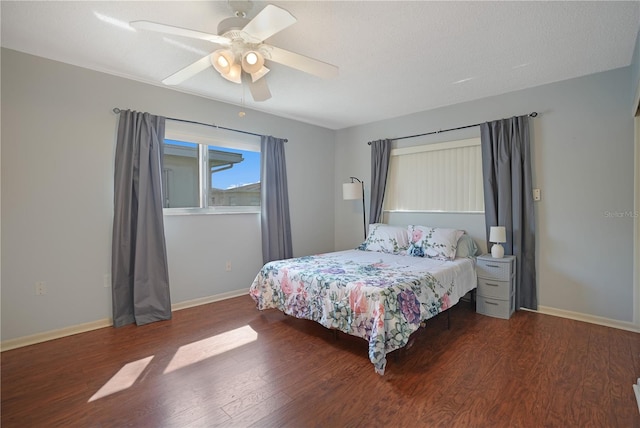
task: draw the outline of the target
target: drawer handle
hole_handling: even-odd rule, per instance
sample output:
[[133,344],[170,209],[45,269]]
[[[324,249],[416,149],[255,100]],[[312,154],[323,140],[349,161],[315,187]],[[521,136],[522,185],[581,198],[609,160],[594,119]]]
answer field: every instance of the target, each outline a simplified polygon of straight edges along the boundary
[[498,306],[499,304],[494,302],[488,301],[485,300],[485,303],[488,304]]
[[496,268],[500,268],[501,267],[497,265],[487,264],[488,267]]
[[485,282],[485,284],[490,286],[499,287],[499,284],[497,284]]

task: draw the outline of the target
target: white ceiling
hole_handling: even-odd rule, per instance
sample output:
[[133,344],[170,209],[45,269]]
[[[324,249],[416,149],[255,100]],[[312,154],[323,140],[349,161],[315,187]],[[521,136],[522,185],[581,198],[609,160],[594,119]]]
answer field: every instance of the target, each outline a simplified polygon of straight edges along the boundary
[[[273,97],[263,103],[254,103],[247,89],[222,79],[211,67],[175,89],[234,104],[241,104],[242,96],[247,107],[333,129],[337,129],[486,97],[630,65],[640,22],[640,2],[578,1],[497,2],[371,1],[274,1],[269,3],[285,8],[297,18],[297,23],[268,39],[267,43],[339,66],[339,78],[325,80],[273,63],[267,78]],[[134,30],[127,23],[136,20],[148,20],[216,34],[218,21],[233,15],[227,1],[107,1],[3,1],[1,5],[1,43],[4,47],[83,67],[158,85],[166,77],[219,47],[209,42]],[[261,10],[268,2],[254,2],[249,19]]]

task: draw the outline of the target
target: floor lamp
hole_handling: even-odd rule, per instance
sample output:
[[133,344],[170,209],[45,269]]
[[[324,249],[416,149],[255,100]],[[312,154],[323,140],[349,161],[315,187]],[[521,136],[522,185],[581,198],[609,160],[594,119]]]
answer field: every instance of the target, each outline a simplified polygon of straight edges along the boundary
[[363,219],[364,237],[366,240],[366,225],[365,210],[364,187],[364,182],[355,177],[350,177],[351,181],[350,183],[343,183],[343,200],[352,200],[361,199],[363,208]]

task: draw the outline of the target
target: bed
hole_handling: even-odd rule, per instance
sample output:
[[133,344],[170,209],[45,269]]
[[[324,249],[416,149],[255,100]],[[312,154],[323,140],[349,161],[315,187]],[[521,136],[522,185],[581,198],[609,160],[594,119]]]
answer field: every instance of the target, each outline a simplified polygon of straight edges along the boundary
[[387,354],[408,344],[411,334],[417,330],[422,322],[448,309],[459,302],[460,298],[476,287],[475,254],[465,253],[463,257],[457,257],[458,243],[463,233],[454,229],[441,229],[418,226],[399,227],[377,224],[370,227],[369,237],[358,249],[348,250],[270,262],[263,266],[250,287],[250,294],[260,310],[275,308],[291,316],[314,321],[330,329],[334,329],[367,340],[369,345],[369,358],[378,374],[384,375]]

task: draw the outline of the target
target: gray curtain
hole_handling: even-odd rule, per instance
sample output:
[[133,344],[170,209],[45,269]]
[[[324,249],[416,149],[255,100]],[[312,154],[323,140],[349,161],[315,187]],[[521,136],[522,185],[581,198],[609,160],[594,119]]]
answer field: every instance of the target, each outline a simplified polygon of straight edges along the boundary
[[506,226],[507,241],[504,246],[506,254],[516,255],[516,308],[537,309],[536,273],[535,266],[535,228],[532,189],[529,124],[527,115],[481,124],[481,139],[487,244],[490,249],[489,230],[491,226]]
[[370,224],[378,223],[382,222],[383,212],[383,204],[390,158],[391,152],[391,140],[385,139],[371,142],[371,178],[372,182],[371,187],[370,210]]
[[133,323],[140,325],[171,318],[171,305],[163,220],[161,183],[165,118],[144,113],[127,110],[120,112],[115,158],[113,235],[112,244],[112,289],[113,323],[117,327]]
[[267,136],[261,136],[261,225],[263,262],[266,263],[270,261],[284,259],[293,257],[287,181],[285,155],[285,140]]

